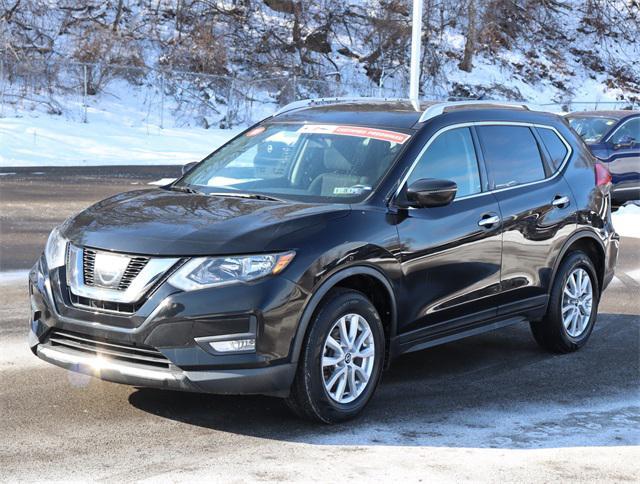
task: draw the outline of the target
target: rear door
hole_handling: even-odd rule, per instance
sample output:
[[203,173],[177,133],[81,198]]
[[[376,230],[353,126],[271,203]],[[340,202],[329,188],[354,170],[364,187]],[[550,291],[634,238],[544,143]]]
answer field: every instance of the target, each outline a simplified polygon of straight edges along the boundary
[[[490,186],[498,201],[502,218],[502,253],[500,306],[497,313],[501,315],[528,309],[539,310],[546,304],[554,259],[565,240],[575,230],[575,201],[569,186],[560,173],[563,164],[570,155],[570,147],[554,129],[514,123],[510,124],[482,124],[475,127],[482,148]],[[553,159],[542,138],[548,138],[548,144],[555,140],[555,155]]]

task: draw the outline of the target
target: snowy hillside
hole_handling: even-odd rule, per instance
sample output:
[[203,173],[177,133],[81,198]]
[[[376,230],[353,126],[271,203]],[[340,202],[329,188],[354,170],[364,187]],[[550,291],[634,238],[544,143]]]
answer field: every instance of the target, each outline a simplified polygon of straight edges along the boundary
[[[404,97],[407,91],[411,11],[409,0],[323,0],[319,2],[284,0],[200,1],[194,0],[25,0],[0,3],[0,166],[54,164],[181,163],[202,157],[239,129],[262,118],[289,101],[310,97],[345,95]],[[640,92],[640,9],[637,0],[438,0],[425,2],[423,19],[421,96],[428,99],[473,98],[523,100],[543,105],[550,110],[639,107]]]
[[238,132],[239,128],[225,130],[217,129],[208,130],[197,127],[169,128],[161,129],[157,125],[134,122],[121,112],[110,113],[92,112],[91,123],[84,123],[62,116],[52,116],[44,114],[14,118],[0,118],[0,167],[36,166],[66,166],[183,164],[200,160]]

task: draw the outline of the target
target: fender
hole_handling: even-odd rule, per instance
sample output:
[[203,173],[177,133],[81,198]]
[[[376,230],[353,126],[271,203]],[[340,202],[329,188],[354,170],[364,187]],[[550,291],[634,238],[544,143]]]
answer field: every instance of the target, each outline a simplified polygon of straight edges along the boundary
[[[604,244],[595,232],[589,229],[583,228],[572,234],[565,242],[554,263],[552,273],[551,282],[548,289],[548,295],[550,295],[560,264],[569,248],[572,244],[581,239],[589,238],[596,241],[604,259],[606,254]],[[601,285],[603,281],[599,281]]]
[[391,285],[386,276],[377,269],[370,266],[360,265],[356,265],[342,269],[328,277],[314,292],[312,297],[306,305],[299,322],[298,327],[290,352],[290,361],[296,364],[299,358],[306,333],[313,314],[324,296],[342,280],[355,275],[367,275],[375,278],[384,285],[390,298],[391,304],[391,320],[390,337],[395,336],[397,325],[397,314],[395,294]]

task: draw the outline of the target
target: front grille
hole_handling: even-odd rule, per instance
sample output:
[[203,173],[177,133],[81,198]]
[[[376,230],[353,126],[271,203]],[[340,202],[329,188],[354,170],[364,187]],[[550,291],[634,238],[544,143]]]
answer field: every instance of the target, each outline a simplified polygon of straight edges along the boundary
[[83,249],[83,272],[84,282],[86,285],[93,286],[94,284],[94,267],[95,261],[96,251],[89,249]]
[[68,292],[71,303],[75,306],[92,309],[132,314],[136,312],[144,303],[144,301],[136,303],[123,303],[94,299],[76,295],[70,290]]
[[115,342],[108,340],[95,338],[92,336],[59,330],[53,330],[49,337],[49,342],[52,346],[62,347],[85,353],[90,355],[142,365],[168,369],[171,363],[167,358],[154,348],[146,346],[138,346],[127,343]]
[[126,290],[130,285],[133,280],[141,271],[145,266],[150,258],[137,256],[138,257],[132,257],[121,279],[118,289],[121,290]]
[[[127,289],[138,274],[139,274],[149,261],[149,257],[135,256],[136,257],[131,257],[126,269],[120,281],[117,289],[123,291]],[[94,286],[95,284],[94,276],[95,270],[95,266],[96,250],[87,248],[83,248],[83,270],[84,284],[88,286]]]

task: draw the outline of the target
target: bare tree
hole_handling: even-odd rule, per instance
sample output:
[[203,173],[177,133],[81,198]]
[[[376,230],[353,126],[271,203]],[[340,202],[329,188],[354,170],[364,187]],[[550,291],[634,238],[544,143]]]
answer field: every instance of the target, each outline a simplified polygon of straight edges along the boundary
[[459,68],[467,72],[471,72],[473,68],[473,58],[476,48],[476,4],[475,0],[467,0],[467,25],[466,38],[463,58],[459,65]]
[[124,5],[124,0],[118,0],[116,11],[115,19],[113,23],[113,30],[115,33],[118,29],[118,26],[122,17],[123,13]]

